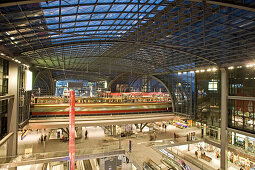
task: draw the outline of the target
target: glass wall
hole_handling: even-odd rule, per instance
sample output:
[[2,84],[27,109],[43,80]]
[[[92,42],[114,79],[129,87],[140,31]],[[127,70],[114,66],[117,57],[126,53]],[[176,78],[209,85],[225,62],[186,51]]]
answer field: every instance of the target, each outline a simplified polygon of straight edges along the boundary
[[[6,95],[8,92],[8,80],[9,66],[9,62],[6,60],[0,58],[0,96]],[[8,100],[3,100],[1,101],[0,102],[0,139],[2,139],[7,133],[7,118]]]
[[252,153],[255,153],[255,138],[254,138],[240,134],[233,132],[228,132],[228,144],[233,145],[239,147],[239,148]]
[[243,130],[250,132],[255,132],[254,129],[255,128],[254,125],[255,109],[254,104],[255,106],[255,101],[243,100],[229,100],[229,114],[229,125],[230,127],[238,129]]
[[245,67],[241,66],[239,66],[233,69],[228,69],[229,83],[229,95],[232,96],[244,96],[255,97],[255,73],[254,68]]
[[169,89],[172,96],[174,100],[175,112],[187,115],[188,116],[194,117],[195,113],[195,105],[196,101],[195,94],[195,75],[194,71],[188,71],[190,72],[186,72],[172,73],[168,75],[159,75],[155,76],[157,77],[163,82],[164,82]]
[[228,113],[229,111],[229,127],[238,129],[253,133],[255,132],[254,128],[255,124],[254,125],[255,109],[255,101],[246,99],[243,97],[255,97],[255,73],[254,68],[239,66],[237,67],[232,69],[228,69],[229,83],[229,96],[239,96],[240,100],[234,99],[229,100],[228,105],[229,103],[228,109],[229,107]]
[[220,98],[220,74],[219,70],[214,72],[210,72],[196,73],[197,103],[197,110],[196,119],[204,124],[206,124],[207,128],[207,133],[208,135],[217,136],[217,132],[213,131],[217,131],[220,126]]

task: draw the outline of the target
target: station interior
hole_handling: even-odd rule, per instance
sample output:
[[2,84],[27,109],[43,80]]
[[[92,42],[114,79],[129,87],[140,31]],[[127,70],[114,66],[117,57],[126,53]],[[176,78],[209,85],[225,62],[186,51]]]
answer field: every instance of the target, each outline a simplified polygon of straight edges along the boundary
[[0,6],[0,170],[7,170],[255,170],[255,0],[10,0],[2,0]]

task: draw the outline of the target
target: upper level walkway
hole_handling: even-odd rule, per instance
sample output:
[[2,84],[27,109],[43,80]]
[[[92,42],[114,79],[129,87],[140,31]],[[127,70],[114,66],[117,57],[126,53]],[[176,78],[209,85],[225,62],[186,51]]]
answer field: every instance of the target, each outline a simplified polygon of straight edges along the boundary
[[[170,112],[164,112],[162,113],[150,113],[132,114],[114,115],[92,116],[76,116],[75,119],[75,127],[94,126],[117,125],[134,124],[143,123],[147,123],[164,121],[168,121],[174,118],[174,114]],[[26,128],[32,129],[53,128],[64,128],[69,126],[69,121],[68,117],[40,117],[36,118],[31,118],[26,126]]]

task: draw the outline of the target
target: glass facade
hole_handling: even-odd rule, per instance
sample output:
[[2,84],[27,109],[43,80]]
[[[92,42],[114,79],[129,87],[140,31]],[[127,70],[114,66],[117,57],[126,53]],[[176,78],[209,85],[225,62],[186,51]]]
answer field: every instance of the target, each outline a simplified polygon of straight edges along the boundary
[[[9,66],[9,62],[6,60],[0,58],[0,96],[6,95],[8,92],[8,80]],[[3,100],[1,101],[0,102],[0,120],[0,139],[2,139],[7,133],[7,120],[8,104],[8,100]]]
[[18,101],[18,109],[19,117],[18,122],[21,127],[23,126],[23,124],[21,124],[29,119],[30,110],[31,96],[31,91],[25,91],[25,72],[26,68],[23,66],[19,66],[18,71],[19,76],[19,80]]
[[221,73],[218,71],[213,72],[196,73],[196,77],[197,105],[197,110],[196,119],[209,127],[207,129],[207,134],[214,136],[216,136],[216,135],[213,129],[215,128],[217,131],[220,126],[220,78],[220,74]]
[[242,96],[255,97],[255,72],[253,68],[249,68],[241,66],[238,67],[234,69],[230,69],[228,70],[229,84],[229,95],[232,96]]
[[229,107],[228,105],[229,111],[228,109],[229,115],[229,127],[230,127],[254,133],[255,131],[254,123],[255,111],[255,101],[253,100],[246,99],[243,97],[255,97],[255,73],[254,69],[240,66],[236,68],[228,70],[229,80],[229,96],[239,96],[239,99],[231,99],[228,101]]
[[175,111],[176,113],[180,113],[185,115],[190,116],[193,118],[195,114],[195,105],[196,101],[195,92],[195,75],[194,71],[190,71],[188,72],[172,73],[168,75],[159,75],[155,76],[157,77],[163,82],[164,82],[169,89],[174,100]]
[[255,109],[254,104],[255,106],[255,101],[241,100],[229,100],[229,126],[234,128],[243,130],[251,132],[255,132],[254,129],[254,115]]

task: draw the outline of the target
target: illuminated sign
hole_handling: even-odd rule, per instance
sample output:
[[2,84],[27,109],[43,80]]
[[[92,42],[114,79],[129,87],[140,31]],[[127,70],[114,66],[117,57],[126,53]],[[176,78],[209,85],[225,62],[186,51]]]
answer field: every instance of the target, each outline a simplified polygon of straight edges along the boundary
[[32,72],[28,70],[25,70],[25,91],[31,91],[32,89]]

